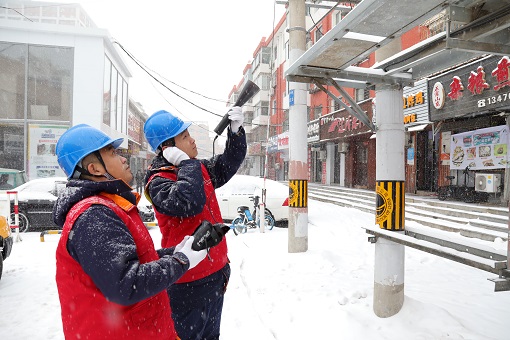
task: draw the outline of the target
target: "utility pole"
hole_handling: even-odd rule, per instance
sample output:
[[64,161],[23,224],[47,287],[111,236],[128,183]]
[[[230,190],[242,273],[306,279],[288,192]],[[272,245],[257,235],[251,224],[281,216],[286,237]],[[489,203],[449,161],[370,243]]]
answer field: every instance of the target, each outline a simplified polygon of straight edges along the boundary
[[[289,205],[288,236],[288,253],[306,252],[308,248],[308,222],[307,189],[309,169],[308,165],[307,142],[307,87],[305,83],[289,82]],[[305,0],[289,0],[288,5],[289,31],[289,61],[292,65],[306,51],[306,24],[305,17],[306,11]]]
[[[396,233],[404,233],[405,225],[405,132],[402,100],[403,96],[403,84],[378,84],[376,88],[376,99],[375,112],[377,129],[376,134],[376,223],[381,229],[390,230]],[[376,315],[383,318],[390,317],[398,313],[402,308],[404,301],[405,246],[380,237],[375,242],[374,281],[374,291],[373,310]],[[376,51],[376,61],[382,60],[401,51],[400,38],[396,40]]]

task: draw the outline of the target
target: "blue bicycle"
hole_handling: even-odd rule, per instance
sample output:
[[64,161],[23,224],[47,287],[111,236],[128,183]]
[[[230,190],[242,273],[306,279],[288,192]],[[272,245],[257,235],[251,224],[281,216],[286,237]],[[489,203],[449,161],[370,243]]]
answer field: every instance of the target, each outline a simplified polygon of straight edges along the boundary
[[[260,227],[260,218],[257,218],[257,212],[259,209],[259,196],[255,196],[249,199],[254,202],[254,209],[252,214],[248,206],[241,206],[236,209],[239,214],[239,216],[234,219],[230,227],[234,231],[235,235],[246,233],[248,229]],[[265,229],[272,230],[275,224],[274,216],[272,214],[266,207],[264,216],[265,222]]]

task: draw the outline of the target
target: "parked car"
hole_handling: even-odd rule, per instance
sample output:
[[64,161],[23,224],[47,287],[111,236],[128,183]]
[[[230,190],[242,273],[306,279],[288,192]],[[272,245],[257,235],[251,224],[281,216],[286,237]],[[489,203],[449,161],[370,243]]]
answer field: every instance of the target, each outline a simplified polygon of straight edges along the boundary
[[[56,201],[58,196],[64,189],[67,183],[67,177],[50,177],[32,180],[14,189],[18,194],[19,226],[21,232],[58,228],[53,221],[53,206]],[[154,213],[151,205],[147,200],[142,198],[138,205],[141,218],[145,222],[154,221]],[[12,221],[14,221],[13,206],[11,203],[11,215]]]
[[247,206],[253,212],[253,202],[251,199],[256,195],[261,197],[262,188],[265,186],[266,190],[266,207],[270,212],[275,220],[279,224],[285,223],[288,219],[288,204],[289,190],[288,186],[273,180],[265,179],[265,185],[263,178],[254,176],[242,175],[234,175],[230,181],[220,188],[216,189],[216,194],[223,219],[229,222],[238,216],[237,208],[240,206]]
[[4,168],[0,168],[0,190],[7,190],[12,189],[23,184],[27,182],[27,178],[25,172],[20,170]]
[[142,194],[137,206],[139,210],[139,213],[144,223],[145,222],[151,222],[155,221],[155,215],[152,204],[148,201],[146,197]]
[[[57,198],[59,193],[63,191],[67,182],[67,177],[50,177],[31,180],[15,188],[14,191],[18,192],[19,229],[20,232],[32,231],[38,229],[53,229],[57,228],[53,221],[53,206]],[[14,204],[11,204],[11,219],[14,224]]]

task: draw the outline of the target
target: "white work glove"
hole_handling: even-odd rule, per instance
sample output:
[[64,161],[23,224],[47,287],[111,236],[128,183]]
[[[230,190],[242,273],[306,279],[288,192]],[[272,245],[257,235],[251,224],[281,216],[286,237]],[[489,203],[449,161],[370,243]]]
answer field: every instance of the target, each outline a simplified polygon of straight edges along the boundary
[[166,160],[172,164],[178,167],[181,162],[181,161],[189,159],[188,155],[177,147],[168,147],[163,150],[163,155]]
[[194,236],[185,236],[184,240],[186,240],[182,248],[179,252],[183,253],[188,259],[190,264],[189,269],[193,268],[198,264],[206,257],[207,253],[207,249],[205,249],[198,251],[193,250],[191,247],[194,240]]
[[174,250],[174,254],[181,251],[188,238],[189,237],[184,237],[182,241],[178,244],[175,246]]
[[231,121],[230,125],[232,133],[237,133],[239,129],[242,125],[244,121],[244,115],[242,111],[241,107],[237,106],[233,106],[228,113],[229,116],[228,116]]

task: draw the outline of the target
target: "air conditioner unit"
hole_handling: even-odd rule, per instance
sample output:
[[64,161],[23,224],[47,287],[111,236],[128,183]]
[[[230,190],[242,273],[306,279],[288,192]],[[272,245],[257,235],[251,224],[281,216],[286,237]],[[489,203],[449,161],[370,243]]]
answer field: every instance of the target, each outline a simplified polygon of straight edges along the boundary
[[321,150],[323,151],[319,151],[319,159],[322,160],[326,160],[327,156],[327,154],[325,150]]
[[489,174],[477,173],[475,177],[475,191],[493,193],[498,191],[501,181],[501,174]]

